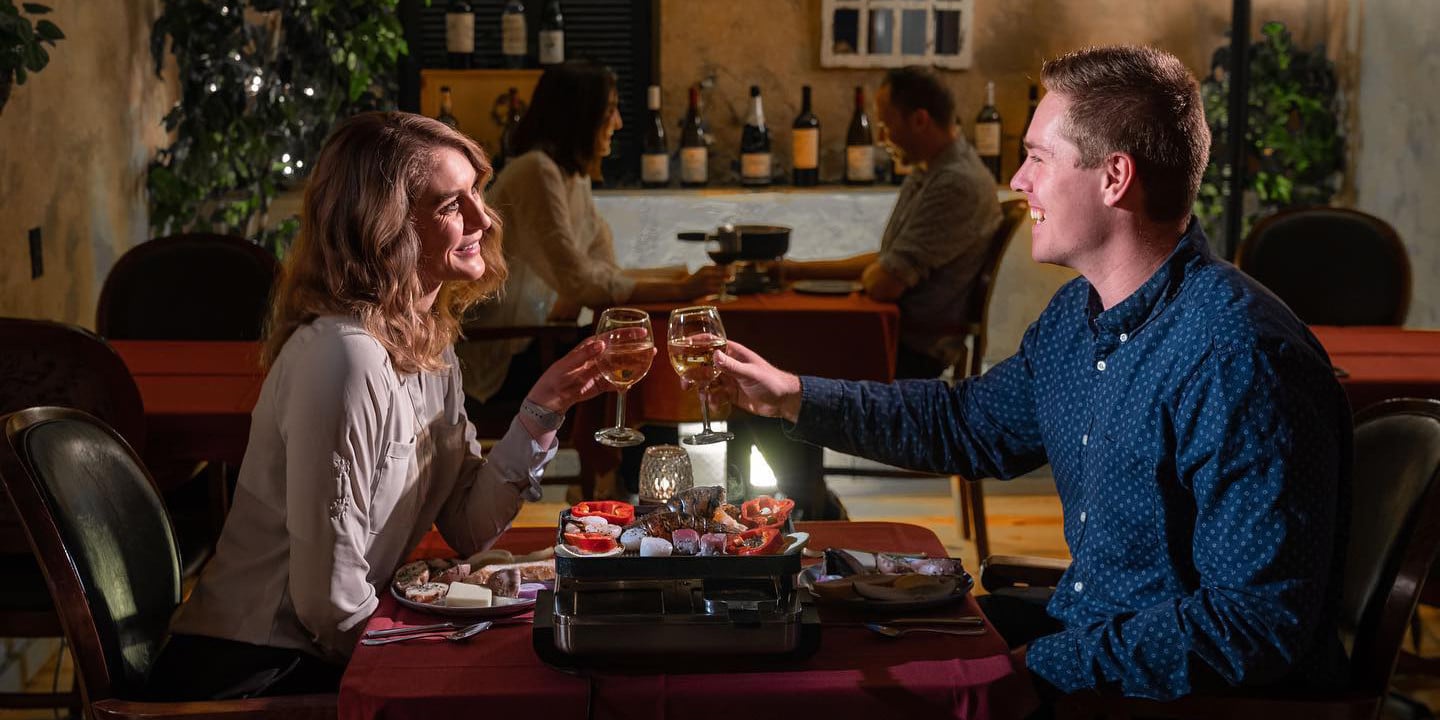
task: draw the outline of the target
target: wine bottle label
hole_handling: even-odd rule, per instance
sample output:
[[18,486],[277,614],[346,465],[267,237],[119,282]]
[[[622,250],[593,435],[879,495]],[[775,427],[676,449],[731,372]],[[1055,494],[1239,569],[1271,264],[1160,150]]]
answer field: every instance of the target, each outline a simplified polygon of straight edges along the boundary
[[707,182],[708,166],[708,158],[707,147],[686,147],[681,149],[681,181],[688,183],[703,183]]
[[642,181],[648,183],[665,183],[669,181],[669,157],[665,154],[644,154],[642,158]]
[[871,181],[875,180],[874,165],[874,145],[861,145],[859,146],[846,146],[846,178],[853,181]]
[[771,180],[772,172],[772,155],[768,153],[743,153],[741,157],[741,169],[742,181],[748,183],[760,182],[767,183]]
[[801,128],[793,130],[793,165],[795,169],[806,170],[818,168],[819,150],[819,130],[815,128]]
[[1001,139],[1001,126],[999,122],[976,123],[976,149],[978,154],[982,156],[996,156],[1000,155]]
[[539,63],[547,65],[564,63],[564,32],[555,30],[541,30],[538,37],[539,51]]
[[518,13],[510,13],[502,15],[502,55],[521,56],[526,55],[526,24],[525,17]]
[[446,27],[446,48],[448,53],[474,54],[474,15],[469,13],[449,13],[445,15]]

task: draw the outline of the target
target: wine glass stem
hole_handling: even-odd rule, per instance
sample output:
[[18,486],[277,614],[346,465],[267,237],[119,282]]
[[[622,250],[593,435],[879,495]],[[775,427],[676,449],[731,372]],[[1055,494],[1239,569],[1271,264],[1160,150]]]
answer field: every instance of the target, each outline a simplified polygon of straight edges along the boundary
[[616,419],[615,426],[617,430],[625,427],[625,406],[626,388],[617,389]]
[[711,432],[710,421],[710,417],[708,405],[708,393],[705,385],[699,388],[700,408],[702,418],[703,434],[708,436]]

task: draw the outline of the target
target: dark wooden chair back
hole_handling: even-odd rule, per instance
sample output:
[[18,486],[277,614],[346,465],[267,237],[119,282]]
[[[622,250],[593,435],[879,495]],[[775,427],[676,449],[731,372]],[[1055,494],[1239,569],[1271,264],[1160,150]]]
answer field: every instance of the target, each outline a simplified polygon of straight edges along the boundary
[[1407,252],[1395,230],[1384,220],[1356,210],[1331,207],[1310,207],[1282,211],[1258,221],[1237,251],[1236,265],[1275,293],[1306,323],[1324,325],[1402,325],[1405,320],[1411,297],[1411,270]]
[[987,342],[988,311],[1001,264],[1017,227],[1028,216],[1029,206],[1027,200],[1016,198],[1001,203],[1002,222],[991,238],[986,250],[984,264],[971,289],[968,304],[969,316],[966,321],[966,332],[971,338],[971,346],[968,356],[968,367],[955,367],[953,375],[956,380],[967,375],[981,374]]
[[96,325],[98,333],[109,339],[208,340],[261,340],[274,285],[281,269],[273,253],[241,237],[207,234],[188,234],[150,240],[129,250],[116,263],[105,280],[98,304]]

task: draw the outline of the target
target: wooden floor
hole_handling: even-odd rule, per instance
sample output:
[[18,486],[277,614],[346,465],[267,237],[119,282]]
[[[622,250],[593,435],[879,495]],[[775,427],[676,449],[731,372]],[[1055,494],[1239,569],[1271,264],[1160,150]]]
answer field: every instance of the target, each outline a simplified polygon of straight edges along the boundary
[[[848,477],[833,477],[829,483],[843,501],[852,520],[880,520],[911,523],[928,527],[939,536],[953,556],[962,557],[968,569],[978,568],[973,545],[960,539],[947,480],[903,480]],[[1060,525],[1060,507],[1053,491],[1045,491],[1045,478],[1019,481],[1012,485],[986,482],[987,523],[992,553],[1068,557]],[[526,505],[517,521],[519,525],[550,525],[565,506],[563,486],[546,486],[543,501]],[[1396,689],[1440,712],[1440,678],[1396,676]],[[1425,632],[1422,643],[1427,655],[1440,657],[1440,611],[1422,608]],[[48,711],[0,712],[0,720],[43,720],[55,717]],[[37,673],[31,690],[49,689],[56,670],[53,664]],[[71,678],[68,657],[59,670],[61,687],[68,687]],[[1386,718],[1412,717],[1387,707]]]

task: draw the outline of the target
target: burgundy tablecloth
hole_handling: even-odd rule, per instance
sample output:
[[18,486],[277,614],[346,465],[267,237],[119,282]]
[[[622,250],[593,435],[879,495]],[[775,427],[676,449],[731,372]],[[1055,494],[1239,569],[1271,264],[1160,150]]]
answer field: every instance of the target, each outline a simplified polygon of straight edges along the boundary
[[1440,332],[1389,327],[1350,327],[1312,326],[1312,330],[1330,355],[1332,364],[1342,371],[1339,378],[1355,411],[1385,399],[1401,397],[1440,398]]
[[[889,382],[894,377],[900,318],[896,304],[876,302],[860,292],[847,295],[809,295],[790,291],[739,296],[735,301],[718,305],[727,336],[751,348],[776,366],[794,373],[846,379]],[[627,400],[627,409],[633,423],[693,421],[699,419],[698,394],[680,390],[678,377],[668,363],[663,348],[669,311],[679,305],[672,302],[635,306],[650,312],[659,351],[647,377],[633,387]]]
[[[594,673],[594,718],[827,718],[926,717],[982,718],[1021,716],[1032,700],[1027,683],[1015,673],[1003,640],[994,632],[978,637],[915,635],[900,639],[884,638],[858,626],[830,624],[858,620],[852,615],[822,611],[825,626],[819,653],[790,670],[760,670],[737,667],[735,673],[685,673],[683,666],[663,674]],[[340,718],[414,718],[427,720],[448,715],[498,717],[583,718],[591,690],[589,680],[544,666],[531,649],[531,627],[525,623],[499,626],[463,644],[426,641],[374,647],[358,646],[342,683],[339,698]],[[944,553],[943,544],[927,529],[901,523],[803,523],[813,545]],[[435,618],[401,608],[387,596],[368,626],[373,629],[432,622]],[[553,538],[553,528],[519,528],[506,533],[499,545],[524,551],[545,545]],[[979,613],[972,598],[939,611],[949,614]],[[443,554],[449,550],[432,538],[417,555]]]

